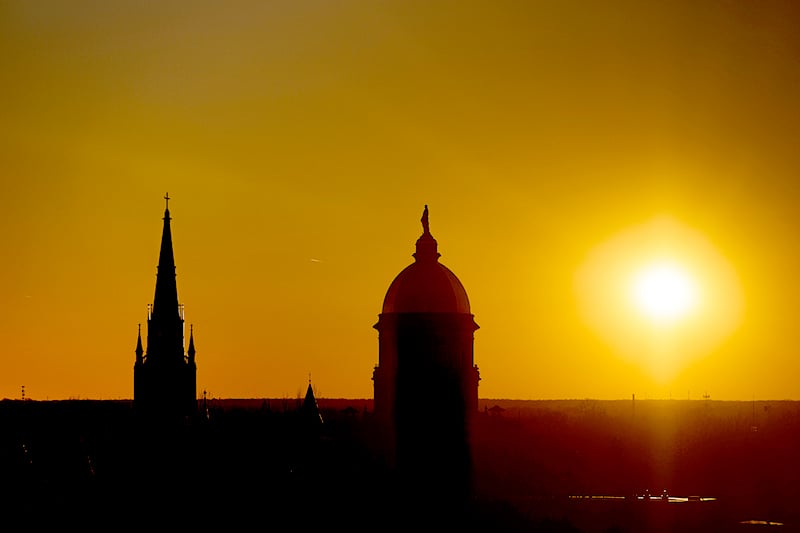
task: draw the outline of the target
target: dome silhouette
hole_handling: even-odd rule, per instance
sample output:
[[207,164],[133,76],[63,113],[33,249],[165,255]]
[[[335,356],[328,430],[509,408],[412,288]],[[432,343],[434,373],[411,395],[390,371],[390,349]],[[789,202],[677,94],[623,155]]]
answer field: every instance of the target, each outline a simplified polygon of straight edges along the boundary
[[470,306],[466,290],[455,274],[438,260],[440,255],[437,250],[438,244],[431,234],[427,224],[427,205],[423,217],[423,233],[416,242],[415,262],[408,266],[398,274],[391,284],[384,299],[382,313],[459,313],[470,314]]
[[467,294],[461,282],[452,271],[442,264],[435,260],[430,263],[422,263],[418,260],[400,272],[391,284],[385,296],[382,313],[461,313],[470,314],[470,307]]

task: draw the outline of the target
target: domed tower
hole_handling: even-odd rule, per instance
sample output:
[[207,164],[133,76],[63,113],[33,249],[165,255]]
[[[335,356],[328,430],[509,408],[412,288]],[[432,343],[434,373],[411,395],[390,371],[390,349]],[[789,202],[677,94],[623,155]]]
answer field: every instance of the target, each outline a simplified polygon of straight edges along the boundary
[[139,329],[134,370],[134,408],[137,413],[149,419],[180,420],[195,414],[196,406],[196,368],[194,338],[190,328],[189,349],[184,353],[184,318],[183,305],[178,303],[175,267],[170,224],[171,219],[168,205],[169,197],[167,193],[163,228],[153,304],[148,307],[146,352],[142,345],[141,325]]
[[479,371],[473,360],[473,337],[477,329],[464,286],[452,271],[439,262],[438,244],[430,232],[427,204],[421,219],[423,232],[416,242],[415,260],[397,275],[386,293],[378,323],[373,326],[379,332],[379,362],[373,373],[375,414],[382,423],[390,461],[405,480],[414,484],[415,490],[425,488],[434,494],[443,490],[449,494],[470,489],[471,467],[470,431],[473,417],[477,414]]

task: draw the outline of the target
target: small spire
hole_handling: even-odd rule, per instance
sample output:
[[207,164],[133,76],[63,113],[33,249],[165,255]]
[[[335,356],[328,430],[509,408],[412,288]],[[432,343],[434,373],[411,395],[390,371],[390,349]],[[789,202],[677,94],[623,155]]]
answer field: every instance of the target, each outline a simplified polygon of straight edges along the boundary
[[138,336],[136,350],[135,350],[137,361],[141,360],[142,356],[144,352],[142,343],[141,332],[141,323],[139,323],[138,326]]
[[310,372],[309,375],[309,382],[304,400],[301,406],[302,410],[305,414],[312,422],[320,424],[323,422],[322,416],[317,403],[310,380]]
[[195,349],[193,337],[193,324],[190,324],[190,335],[188,351],[188,356],[190,360],[194,360],[196,351]]

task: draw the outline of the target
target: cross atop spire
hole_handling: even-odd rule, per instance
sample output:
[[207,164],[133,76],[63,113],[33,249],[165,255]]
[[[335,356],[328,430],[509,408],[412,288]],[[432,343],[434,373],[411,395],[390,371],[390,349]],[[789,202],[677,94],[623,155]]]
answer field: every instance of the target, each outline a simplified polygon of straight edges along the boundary
[[168,194],[167,192],[164,197],[166,204],[165,211],[164,220],[168,220],[171,219],[169,211],[169,200],[171,199]]

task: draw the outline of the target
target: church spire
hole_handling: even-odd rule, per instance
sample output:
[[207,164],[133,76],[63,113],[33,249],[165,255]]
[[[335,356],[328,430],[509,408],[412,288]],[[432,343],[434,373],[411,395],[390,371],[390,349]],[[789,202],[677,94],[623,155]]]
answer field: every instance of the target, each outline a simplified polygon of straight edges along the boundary
[[153,318],[180,319],[180,314],[177,293],[175,265],[172,242],[170,223],[171,219],[168,204],[170,198],[167,192],[164,198],[166,202],[159,259],[154,301],[152,310]]
[[429,213],[427,203],[424,208],[421,220],[423,228],[423,233],[416,242],[416,251],[413,255],[417,262],[436,262],[440,256],[438,252],[438,244],[430,232],[429,223]]
[[178,420],[193,414],[196,408],[196,369],[193,338],[190,338],[188,354],[185,352],[183,306],[178,303],[175,265],[170,224],[169,195],[164,196],[166,203],[153,303],[148,305],[147,335],[144,356],[141,355],[141,328],[137,350],[137,361],[134,367],[134,402],[137,412],[156,420]]

